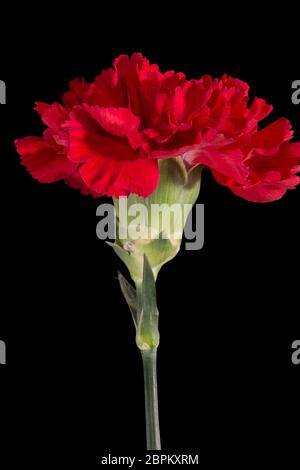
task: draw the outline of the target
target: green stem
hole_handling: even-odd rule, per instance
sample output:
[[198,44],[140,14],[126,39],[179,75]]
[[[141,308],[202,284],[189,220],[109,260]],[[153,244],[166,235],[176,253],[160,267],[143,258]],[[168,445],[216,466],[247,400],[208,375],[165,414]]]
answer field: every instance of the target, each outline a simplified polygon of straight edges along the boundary
[[146,424],[147,450],[161,450],[158,404],[157,381],[157,348],[153,349],[141,351],[143,360],[144,380],[145,402]]

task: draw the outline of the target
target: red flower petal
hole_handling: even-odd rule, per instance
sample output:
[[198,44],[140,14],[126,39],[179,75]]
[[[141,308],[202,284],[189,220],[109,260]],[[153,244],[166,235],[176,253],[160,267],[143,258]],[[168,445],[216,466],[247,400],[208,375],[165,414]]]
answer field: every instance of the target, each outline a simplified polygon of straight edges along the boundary
[[294,189],[300,182],[300,177],[294,176],[286,180],[280,180],[280,174],[276,173],[271,173],[264,178],[265,179],[253,185],[237,188],[231,188],[234,194],[252,202],[271,202],[279,199],[285,194],[287,190]]
[[59,153],[60,148],[59,146],[51,145],[46,142],[41,138],[37,137],[26,137],[15,141],[17,150],[21,157],[23,163],[31,175],[39,181],[46,183],[54,182],[67,177],[73,172],[77,165],[68,160],[65,154]]
[[300,142],[294,142],[290,143],[284,143],[280,149],[280,157],[286,161],[290,162],[295,159],[298,162],[300,162]]
[[63,96],[63,103],[67,106],[72,108],[73,106],[81,104],[83,102],[88,102],[89,98],[89,94],[88,92],[90,91],[91,85],[85,82],[84,80],[74,79],[69,84],[70,91],[66,92]]
[[249,116],[257,121],[259,121],[263,119],[268,116],[271,112],[273,108],[273,106],[269,104],[263,99],[259,98],[255,98],[250,108],[249,112]]
[[141,95],[140,84],[149,78],[149,76],[155,77],[155,82],[159,81],[162,75],[159,71],[158,67],[155,63],[150,65],[148,60],[144,58],[141,53],[135,53],[130,58],[126,55],[122,55],[117,59],[115,60],[114,65],[120,81],[127,89],[129,104],[130,108],[134,114],[142,118],[145,111],[143,108],[143,92]]
[[269,151],[273,152],[277,150],[282,143],[291,139],[293,135],[291,124],[287,119],[281,118],[271,124],[265,128],[259,131],[254,134],[252,134],[251,141],[249,144],[253,149],[254,147],[259,154],[261,152],[265,154]]
[[53,103],[52,105],[47,105],[44,103],[37,103],[35,108],[41,116],[43,123],[49,127],[53,129],[60,130],[62,125],[66,120],[69,116],[69,112],[64,107],[57,103]]
[[111,69],[103,71],[96,79],[94,83],[91,87],[90,94],[90,100],[91,104],[108,107],[127,107],[128,103],[128,97],[125,89],[121,84],[119,79],[118,74],[115,70]]
[[[213,172],[217,181],[227,186],[237,195],[253,202],[270,202],[281,198],[287,190],[295,188],[300,183],[300,178],[295,174],[300,172],[300,143],[285,143],[286,135],[291,135],[288,121],[283,119],[271,125],[271,129],[267,128],[257,133],[252,140],[260,145],[259,154],[256,149],[251,150],[245,161],[249,171],[249,177],[246,184],[238,184],[237,180],[228,178],[217,172]],[[280,146],[278,138],[271,139],[271,134],[277,130],[283,142]],[[249,143],[243,151],[249,152]],[[262,148],[263,143],[267,146],[266,149]]]
[[115,197],[126,196],[133,193],[145,198],[151,194],[155,189],[159,180],[158,163],[154,160],[139,159],[131,161],[121,159],[118,161],[109,159],[98,153],[97,157],[89,160],[79,168],[79,172],[85,183],[95,191],[101,195],[106,195]]
[[201,144],[197,144],[167,151],[156,151],[151,155],[155,158],[170,158],[178,156],[182,156],[187,165],[190,166],[201,164],[224,175],[229,178],[234,180],[242,184],[246,183],[249,172],[244,163],[244,156],[239,143],[224,139],[219,138],[217,141],[207,142],[203,141]]
[[48,110],[51,105],[50,105],[46,103],[40,102],[36,102],[35,108],[34,109],[40,114],[41,118],[43,114],[46,110]]
[[70,148],[68,156],[72,161],[79,162],[83,162],[90,159],[96,158],[100,156],[115,160],[117,166],[117,161],[128,160],[133,160],[137,159],[139,154],[135,152],[126,139],[117,139],[110,136],[106,136],[86,131],[82,129],[70,129]]
[[95,119],[106,132],[119,137],[127,137],[132,147],[135,149],[143,143],[141,135],[138,130],[140,123],[139,118],[133,115],[131,111],[125,108],[107,108],[96,106],[92,106],[84,105],[84,109]]
[[94,197],[95,198],[99,197],[100,195],[87,186],[83,180],[81,176],[77,170],[75,170],[72,174],[65,179],[65,181],[71,188],[78,189],[80,190],[82,194],[86,195],[90,195]]
[[216,144],[206,145],[204,144],[196,145],[194,150],[189,151],[184,154],[184,159],[189,163],[191,161],[192,165],[201,164],[206,166],[213,170],[215,170],[229,178],[232,179],[241,184],[245,183],[249,173],[243,161],[244,156],[239,146],[235,144]]

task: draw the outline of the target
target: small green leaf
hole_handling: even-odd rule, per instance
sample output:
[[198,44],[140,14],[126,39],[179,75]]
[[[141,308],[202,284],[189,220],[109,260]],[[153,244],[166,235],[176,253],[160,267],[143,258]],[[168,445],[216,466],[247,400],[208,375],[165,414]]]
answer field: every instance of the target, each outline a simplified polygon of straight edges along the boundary
[[151,266],[146,255],[144,255],[143,272],[143,281],[139,294],[141,297],[138,303],[141,307],[141,314],[139,318],[136,337],[136,343],[141,350],[149,350],[157,348],[159,343],[158,318],[158,311],[156,303],[156,291],[155,280]]
[[147,256],[144,254],[143,273],[142,296],[142,306],[144,314],[150,318],[154,315],[157,315],[156,298],[156,290],[155,281],[152,269]]
[[134,288],[125,278],[119,271],[118,274],[118,278],[120,285],[121,290],[126,301],[131,312],[134,324],[137,329],[138,320],[137,299],[136,291]]

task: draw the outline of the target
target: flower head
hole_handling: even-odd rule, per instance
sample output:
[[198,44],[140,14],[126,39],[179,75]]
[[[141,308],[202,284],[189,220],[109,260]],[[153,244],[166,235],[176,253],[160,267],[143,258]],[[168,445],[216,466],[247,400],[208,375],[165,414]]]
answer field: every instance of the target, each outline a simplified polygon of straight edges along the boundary
[[69,91],[64,94],[62,104],[56,103],[50,105],[38,102],[36,108],[47,128],[42,137],[26,137],[15,142],[24,164],[33,177],[42,182],[52,182],[64,179],[67,184],[95,197],[105,195],[117,197],[135,194],[145,198],[154,192],[158,184],[160,176],[158,159],[181,157],[187,169],[199,165],[210,168],[217,181],[228,187],[237,195],[254,202],[266,202],[280,198],[287,190],[295,187],[299,182],[300,144],[290,142],[292,135],[290,123],[283,118],[263,129],[258,125],[272,110],[272,106],[257,97],[249,104],[249,86],[242,81],[225,75],[219,80],[204,76],[197,80],[187,80],[184,74],[171,71],[163,73],[140,54],[136,53],[131,56],[121,55],[114,63],[114,67],[104,71],[90,84],[76,79],[71,82]]

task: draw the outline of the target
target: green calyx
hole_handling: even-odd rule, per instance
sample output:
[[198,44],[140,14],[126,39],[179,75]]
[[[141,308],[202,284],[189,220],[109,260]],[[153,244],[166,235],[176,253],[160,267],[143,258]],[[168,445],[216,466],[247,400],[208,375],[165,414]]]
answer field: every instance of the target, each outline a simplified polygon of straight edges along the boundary
[[153,273],[155,280],[161,267],[167,262],[176,256],[180,248],[184,227],[188,216],[199,194],[201,178],[201,167],[197,166],[188,171],[181,157],[159,160],[160,181],[156,190],[146,199],[133,195],[126,198],[115,199],[116,221],[117,237],[115,243],[107,242],[114,250],[119,257],[126,265],[136,285],[142,284],[143,274],[144,256],[146,256]]

